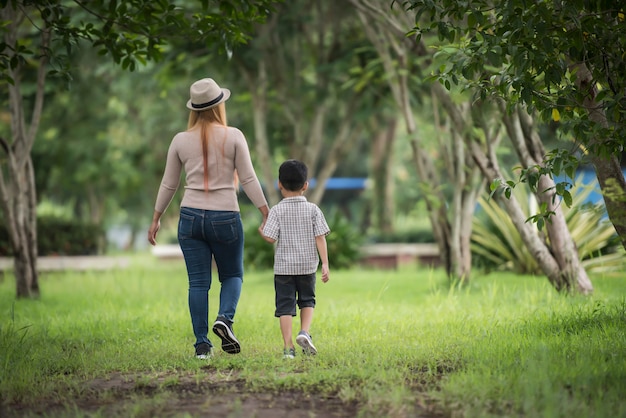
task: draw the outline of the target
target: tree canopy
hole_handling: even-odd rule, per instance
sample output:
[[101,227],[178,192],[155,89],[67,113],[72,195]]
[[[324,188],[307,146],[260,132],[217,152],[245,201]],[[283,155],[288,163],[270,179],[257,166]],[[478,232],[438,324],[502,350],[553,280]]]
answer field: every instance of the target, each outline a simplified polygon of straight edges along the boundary
[[247,32],[253,24],[264,20],[273,1],[268,0],[188,1],[150,0],[37,1],[23,0],[5,0],[0,3],[0,85],[7,87],[10,128],[0,127],[0,207],[7,226],[15,259],[15,271],[18,297],[38,296],[36,208],[37,194],[31,151],[40,125],[49,76],[60,76],[69,81],[76,68],[75,51],[86,45],[95,50],[102,59],[114,62],[124,69],[135,70],[138,64],[161,59],[169,42],[178,39],[223,46],[223,52],[228,53],[234,45],[247,39]]
[[[412,33],[419,38],[425,33],[435,32],[446,44],[439,49],[440,68],[432,75],[448,88],[457,85],[474,92],[477,99],[501,97],[509,109],[521,103],[531,112],[537,111],[545,121],[558,122],[562,135],[573,140],[578,147],[549,154],[542,166],[533,167],[523,173],[521,178],[536,188],[539,175],[566,173],[572,179],[579,162],[593,164],[602,188],[609,215],[626,248],[626,182],[619,166],[619,160],[626,140],[623,134],[626,117],[626,82],[622,76],[626,70],[626,29],[624,9],[614,2],[606,0],[540,1],[509,0],[502,2],[487,0],[460,1],[456,0],[431,1],[409,0],[403,4],[415,13],[417,25]],[[566,186],[560,185],[556,192],[571,201]],[[572,150],[580,153],[581,161],[572,154]]]

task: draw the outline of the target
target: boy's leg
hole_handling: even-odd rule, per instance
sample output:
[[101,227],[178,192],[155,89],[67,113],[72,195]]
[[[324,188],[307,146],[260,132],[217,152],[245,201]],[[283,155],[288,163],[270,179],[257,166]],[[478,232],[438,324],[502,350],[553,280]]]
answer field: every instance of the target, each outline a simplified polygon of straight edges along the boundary
[[301,330],[296,337],[296,343],[302,347],[304,353],[313,355],[317,353],[317,350],[312,341],[312,339],[309,333],[313,318],[313,314],[316,302],[315,297],[315,282],[316,278],[315,274],[300,276],[297,281],[298,301],[298,305],[300,309]]
[[275,291],[275,316],[279,318],[280,327],[283,340],[285,357],[293,358],[294,348],[292,332],[293,322],[293,318],[296,314],[296,284],[293,276],[285,275],[275,275],[274,279]]
[[314,308],[312,307],[305,307],[300,310],[300,316],[301,330],[306,331],[304,332],[309,333],[313,318]]
[[284,344],[284,348],[288,349],[290,348],[294,348],[292,332],[292,315],[284,315],[279,317],[281,333],[283,338]]

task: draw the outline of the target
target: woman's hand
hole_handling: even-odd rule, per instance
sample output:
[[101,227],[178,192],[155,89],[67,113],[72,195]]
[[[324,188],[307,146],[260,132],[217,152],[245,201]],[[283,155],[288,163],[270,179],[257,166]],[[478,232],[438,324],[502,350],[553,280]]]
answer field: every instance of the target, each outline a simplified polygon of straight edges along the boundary
[[156,245],[156,237],[158,232],[160,228],[160,221],[153,221],[149,229],[148,234],[148,240],[152,246]]
[[148,240],[152,246],[156,245],[156,237],[160,228],[160,221],[161,213],[160,213],[156,211],[154,213],[152,222],[149,228],[148,235]]

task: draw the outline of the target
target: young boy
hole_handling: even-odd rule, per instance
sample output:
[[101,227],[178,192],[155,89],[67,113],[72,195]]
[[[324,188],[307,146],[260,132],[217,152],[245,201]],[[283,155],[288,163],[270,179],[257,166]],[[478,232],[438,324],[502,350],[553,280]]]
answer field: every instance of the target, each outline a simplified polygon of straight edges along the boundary
[[300,309],[300,331],[296,338],[296,343],[303,349],[303,353],[313,355],[318,353],[309,333],[316,301],[315,296],[316,273],[321,257],[322,267],[322,280],[325,284],[329,279],[329,271],[326,236],[330,231],[323,214],[319,207],[307,201],[303,194],[308,188],[306,164],[296,160],[287,160],[279,168],[279,186],[283,199],[270,210],[268,218],[261,232],[267,242],[277,242],[275,249],[274,266],[275,301],[276,307],[275,316],[279,318],[281,332],[284,342],[284,358],[295,358],[295,350],[292,338],[292,319],[296,314],[296,303]]

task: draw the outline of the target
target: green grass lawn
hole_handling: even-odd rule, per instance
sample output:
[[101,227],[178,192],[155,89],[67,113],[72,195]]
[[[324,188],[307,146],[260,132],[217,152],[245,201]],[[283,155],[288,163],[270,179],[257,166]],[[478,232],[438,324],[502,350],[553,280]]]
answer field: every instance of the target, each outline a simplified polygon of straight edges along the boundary
[[[360,416],[415,416],[426,410],[457,417],[626,417],[626,277],[591,277],[595,287],[593,297],[566,296],[556,293],[545,278],[502,274],[475,277],[468,286],[449,286],[441,270],[375,271],[374,270],[331,271],[331,280],[325,284],[318,281],[318,303],[311,332],[319,353],[316,357],[284,361],[278,320],[274,316],[272,271],[247,272],[235,324],[236,333],[242,345],[242,353],[233,357],[218,350],[210,362],[211,370],[226,375],[236,373],[250,391],[278,391],[287,389],[329,394],[357,404]],[[43,397],[69,403],[80,394],[83,382],[117,373],[152,373],[193,374],[201,380],[207,363],[194,358],[193,340],[186,299],[187,281],[183,263],[179,261],[158,261],[142,255],[127,269],[108,272],[47,273],[41,276],[41,300],[15,300],[14,278],[6,274],[0,284],[0,399],[3,405],[35,403]],[[219,283],[216,279],[210,298],[210,320],[216,315]],[[212,335],[215,346],[220,341]]]

